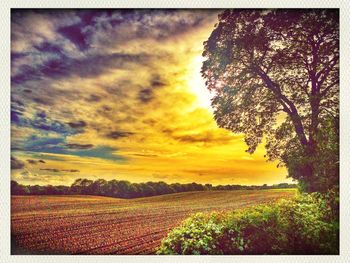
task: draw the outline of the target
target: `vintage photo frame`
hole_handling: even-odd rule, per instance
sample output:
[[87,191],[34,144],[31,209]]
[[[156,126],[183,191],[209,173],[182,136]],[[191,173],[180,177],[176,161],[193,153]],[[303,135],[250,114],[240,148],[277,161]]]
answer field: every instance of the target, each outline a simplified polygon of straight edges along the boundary
[[[348,262],[350,257],[350,232],[349,228],[350,206],[349,158],[350,154],[350,114],[349,107],[350,89],[348,85],[350,78],[349,70],[350,66],[350,20],[349,16],[350,4],[346,1],[331,0],[327,1],[314,1],[300,0],[296,1],[274,0],[261,1],[257,0],[243,1],[231,1],[227,0],[215,1],[164,1],[160,0],[146,1],[139,1],[135,0],[125,1],[92,0],[86,1],[82,0],[76,1],[46,1],[42,0],[28,1],[13,1],[7,0],[2,2],[1,15],[1,25],[0,32],[2,41],[1,52],[2,69],[0,105],[1,127],[0,143],[1,169],[0,185],[1,189],[0,215],[0,262],[97,262],[209,262],[314,262]],[[10,202],[10,71],[10,14],[11,8],[62,8],[66,9],[79,8],[212,8],[339,8],[340,14],[340,112],[340,255],[332,256],[294,256],[290,255],[282,256],[161,256],[112,256],[108,255],[100,256],[65,256],[11,255],[10,228],[11,209]]]

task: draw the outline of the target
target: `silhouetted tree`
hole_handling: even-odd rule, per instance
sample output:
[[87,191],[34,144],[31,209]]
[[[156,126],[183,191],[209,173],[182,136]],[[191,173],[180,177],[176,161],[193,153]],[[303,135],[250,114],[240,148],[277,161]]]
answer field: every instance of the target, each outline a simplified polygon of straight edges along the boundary
[[[220,127],[228,129],[236,133],[244,133],[249,153],[253,153],[265,134],[267,141],[266,148],[268,160],[279,160],[281,165],[286,165],[289,170],[289,176],[300,181],[307,192],[328,189],[338,180],[323,178],[333,176],[338,179],[338,154],[337,150],[338,140],[337,125],[339,118],[339,19],[337,10],[282,10],[227,10],[219,15],[219,22],[204,45],[202,75],[206,80],[207,88],[215,93],[212,102],[215,120]],[[326,166],[319,166],[320,162],[330,164]],[[327,149],[332,145],[336,145],[333,150]],[[328,146],[323,144],[326,137]]]

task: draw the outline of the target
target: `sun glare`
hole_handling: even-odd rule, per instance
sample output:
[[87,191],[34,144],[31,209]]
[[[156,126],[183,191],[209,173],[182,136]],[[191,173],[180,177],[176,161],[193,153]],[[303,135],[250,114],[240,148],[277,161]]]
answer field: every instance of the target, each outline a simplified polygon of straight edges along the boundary
[[201,68],[204,58],[200,55],[194,57],[189,65],[189,70],[187,84],[188,82],[189,89],[196,97],[196,107],[205,108],[212,112],[213,111],[211,107],[211,99],[213,95],[210,92],[205,86],[205,82],[200,73]]

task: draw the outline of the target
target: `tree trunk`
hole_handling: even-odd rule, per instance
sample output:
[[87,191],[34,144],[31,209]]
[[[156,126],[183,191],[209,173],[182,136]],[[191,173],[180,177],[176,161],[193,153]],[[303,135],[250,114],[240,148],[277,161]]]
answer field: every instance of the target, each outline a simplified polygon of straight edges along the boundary
[[316,158],[317,154],[316,145],[314,141],[309,141],[309,142],[304,149],[305,153],[305,158],[306,162],[303,164],[302,171],[303,171],[302,178],[303,182],[304,180],[305,190],[307,192],[313,192],[318,190],[318,178],[316,173],[316,169],[315,169],[317,164],[316,162]]
[[317,138],[318,134],[319,116],[319,107],[320,101],[317,90],[316,85],[314,86],[312,94],[310,98],[311,110],[311,121],[309,131],[309,138],[308,143],[305,149],[306,159],[308,160],[307,165],[307,170],[309,171],[309,175],[307,175],[307,179],[309,187],[308,187],[307,191],[310,192],[316,191],[320,188],[319,175],[317,171],[317,165],[318,161],[317,159],[318,151]]

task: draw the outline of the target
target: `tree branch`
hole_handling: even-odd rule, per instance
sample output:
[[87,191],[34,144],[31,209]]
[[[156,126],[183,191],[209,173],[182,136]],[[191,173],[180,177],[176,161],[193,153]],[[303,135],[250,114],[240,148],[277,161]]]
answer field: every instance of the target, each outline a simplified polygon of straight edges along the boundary
[[321,96],[325,96],[330,89],[334,86],[338,84],[339,84],[339,79],[336,79],[334,82],[329,85],[321,92]]
[[280,86],[278,84],[271,80],[269,76],[261,69],[258,66],[254,65],[252,67],[256,74],[261,77],[261,78],[264,82],[267,88],[269,89],[275,94],[276,98],[281,104],[284,110],[290,117],[292,121],[295,128],[296,133],[302,145],[307,145],[308,141],[306,137],[303,125],[299,114],[294,104],[283,94],[282,94]]
[[316,74],[316,79],[318,79],[323,75],[321,79],[318,82],[319,89],[328,76],[330,72],[334,67],[338,61],[339,57],[337,56],[336,56],[330,61],[331,62],[327,65],[321,70]]

